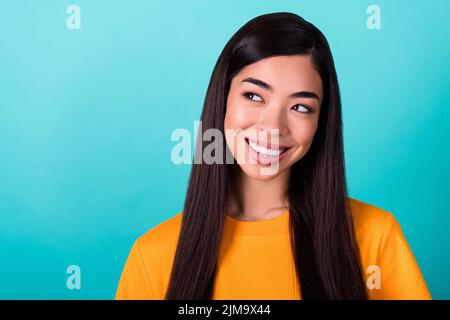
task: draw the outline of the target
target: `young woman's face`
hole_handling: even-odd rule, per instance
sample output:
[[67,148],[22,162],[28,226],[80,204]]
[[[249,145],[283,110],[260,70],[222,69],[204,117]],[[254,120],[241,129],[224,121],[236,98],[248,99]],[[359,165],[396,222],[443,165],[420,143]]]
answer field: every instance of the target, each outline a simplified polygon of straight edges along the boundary
[[320,109],[323,97],[322,81],[319,74],[314,67],[310,55],[297,55],[293,56],[277,56],[264,59],[243,68],[232,80],[227,99],[227,106],[224,125],[226,141],[234,157],[242,169],[248,176],[258,179],[270,179],[286,170],[305,155],[309,149],[318,125]]

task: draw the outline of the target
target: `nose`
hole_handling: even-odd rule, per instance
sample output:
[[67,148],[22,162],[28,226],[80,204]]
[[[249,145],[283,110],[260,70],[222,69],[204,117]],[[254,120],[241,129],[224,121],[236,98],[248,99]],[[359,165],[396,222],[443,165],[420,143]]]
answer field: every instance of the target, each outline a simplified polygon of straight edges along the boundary
[[272,136],[285,136],[288,130],[287,118],[286,109],[279,103],[275,104],[267,105],[260,113],[257,124],[257,131],[264,131]]

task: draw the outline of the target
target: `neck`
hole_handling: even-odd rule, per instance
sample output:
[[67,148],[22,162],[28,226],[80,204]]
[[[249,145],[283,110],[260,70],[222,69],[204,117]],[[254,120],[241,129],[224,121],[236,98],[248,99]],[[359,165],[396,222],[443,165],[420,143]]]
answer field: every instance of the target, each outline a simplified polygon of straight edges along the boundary
[[235,173],[234,186],[230,199],[229,209],[227,214],[239,220],[264,220],[272,218],[280,214],[289,208],[284,197],[286,193],[289,174],[289,170],[286,170],[269,180],[258,180],[250,177],[238,166]]

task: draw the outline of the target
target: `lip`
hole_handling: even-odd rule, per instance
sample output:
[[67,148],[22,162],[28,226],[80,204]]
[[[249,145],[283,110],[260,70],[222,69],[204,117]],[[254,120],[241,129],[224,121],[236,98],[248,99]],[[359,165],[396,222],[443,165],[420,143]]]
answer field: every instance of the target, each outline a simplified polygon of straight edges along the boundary
[[274,144],[269,141],[263,141],[251,138],[252,137],[243,137],[247,140],[259,145],[263,146],[268,149],[272,149],[274,150],[286,148],[287,149],[291,147],[289,146],[288,146],[280,144]]
[[[247,151],[258,164],[263,165],[271,165],[282,160],[286,155],[287,153],[291,148],[292,147],[284,147],[285,149],[280,155],[276,156],[265,156],[253,149],[249,144],[249,138],[245,137],[247,138],[244,138],[246,145]],[[252,142],[254,141],[253,139]]]

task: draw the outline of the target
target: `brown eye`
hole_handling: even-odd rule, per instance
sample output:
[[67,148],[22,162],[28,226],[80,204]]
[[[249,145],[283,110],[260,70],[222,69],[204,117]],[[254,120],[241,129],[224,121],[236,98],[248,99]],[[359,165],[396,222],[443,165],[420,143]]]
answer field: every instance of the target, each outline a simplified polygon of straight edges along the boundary
[[258,95],[252,92],[244,92],[242,95],[249,99],[253,101],[260,102],[262,102],[262,98]]
[[[298,104],[292,107],[295,111],[297,111],[303,113],[307,113],[311,112],[311,109],[310,108],[300,104]],[[299,109],[300,108],[302,109]]]

